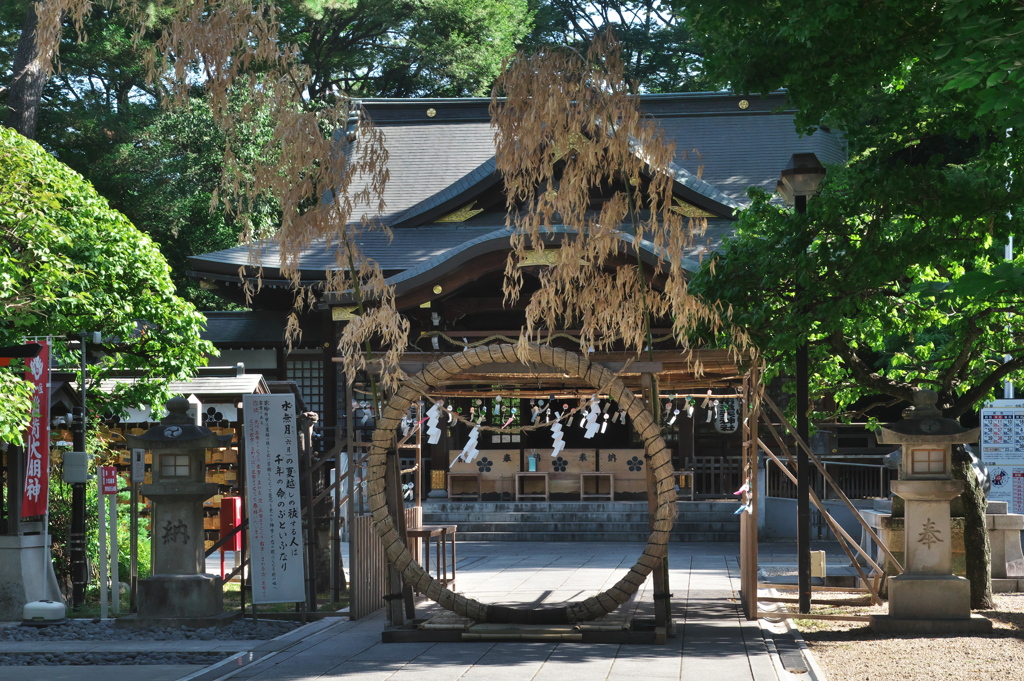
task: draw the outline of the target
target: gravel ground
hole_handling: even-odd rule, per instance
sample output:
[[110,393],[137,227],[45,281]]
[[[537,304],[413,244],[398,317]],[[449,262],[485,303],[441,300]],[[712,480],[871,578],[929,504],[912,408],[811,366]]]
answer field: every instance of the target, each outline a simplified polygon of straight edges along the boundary
[[200,665],[207,666],[212,665],[227,657],[230,653],[124,653],[20,654],[0,654],[0,667],[7,666],[71,666],[94,665]]
[[[979,612],[993,621],[993,633],[982,636],[945,636],[925,637],[876,635],[862,622],[846,622],[811,620],[799,620],[797,625],[828,681],[936,681],[944,679],[971,680],[975,679],[1011,681],[1024,678],[1024,593],[995,594],[995,610]],[[864,614],[885,613],[886,607],[842,608],[843,611]]]
[[[0,642],[64,641],[127,642],[152,641],[220,641],[269,640],[301,626],[299,622],[264,620],[257,624],[249,620],[236,621],[227,626],[196,629],[186,627],[174,628],[117,628],[112,621],[88,620],[70,620],[67,624],[42,627],[11,626],[0,630]],[[33,653],[0,653],[0,666],[59,665],[128,665],[167,664],[211,665],[227,657],[230,653],[218,652],[78,652],[37,654]]]
[[226,626],[194,629],[183,626],[179,628],[148,627],[144,628],[115,627],[112,620],[102,621],[97,620],[70,620],[66,624],[44,627],[11,626],[0,630],[0,641],[17,641],[21,642],[38,640],[53,641],[139,641],[152,640],[156,641],[179,640],[268,640],[293,630],[302,624],[292,621],[264,620],[257,624],[250,620],[238,620]]

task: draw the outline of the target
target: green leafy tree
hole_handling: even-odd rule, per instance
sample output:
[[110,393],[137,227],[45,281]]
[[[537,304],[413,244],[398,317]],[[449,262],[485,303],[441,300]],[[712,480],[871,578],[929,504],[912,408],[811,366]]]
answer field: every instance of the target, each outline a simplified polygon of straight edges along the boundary
[[308,91],[311,100],[319,100],[342,94],[358,97],[405,97],[485,95],[500,72],[502,60],[509,56],[532,26],[533,16],[525,0],[291,0],[281,3],[283,35],[300,49],[302,61],[312,70]]
[[532,34],[524,42],[524,50],[538,49],[546,45],[570,46],[584,53],[595,37],[605,30],[612,29],[618,41],[626,71],[627,80],[637,82],[643,91],[656,93],[705,90],[713,87],[702,68],[703,50],[685,22],[667,3],[647,0],[603,0],[599,2],[584,2],[580,0],[541,0],[537,3],[536,24]]
[[[0,326],[0,344],[15,344],[24,336],[52,335],[59,338],[84,331],[102,333],[104,357],[93,366],[92,378],[100,380],[113,368],[139,370],[145,379],[108,399],[92,390],[97,402],[111,401],[91,406],[104,411],[126,404],[153,403],[168,381],[192,375],[213,348],[199,337],[203,319],[190,304],[175,296],[166,262],[151,239],[134,228],[124,216],[112,210],[84,179],[54,159],[39,146],[9,128],[0,128],[0,302],[6,311]],[[0,430],[16,443],[29,415],[21,403],[4,400],[0,407]],[[20,379],[7,372],[3,381],[16,384]]]
[[[1001,246],[1015,229],[1023,200],[1021,134],[1006,127],[1014,120],[1019,80],[1017,3],[962,0],[928,3],[900,0],[866,6],[854,1],[773,3],[749,0],[726,3],[679,0],[693,29],[704,34],[709,74],[743,93],[787,88],[801,129],[810,134],[821,124],[843,130],[849,143],[849,165],[843,172],[833,168],[820,195],[810,201],[806,217],[779,210],[761,195],[742,220],[743,232],[715,264],[714,285],[744,324],[762,323],[756,330],[769,357],[785,358],[805,336],[810,342],[816,383],[833,394],[840,410],[866,395],[881,394],[905,401],[918,386],[937,389],[946,415],[959,417],[992,394],[1003,378],[1021,378],[1019,298],[996,286],[971,289],[970,283],[996,276]],[[969,549],[973,607],[990,603],[987,544]],[[986,539],[983,511],[977,504],[968,515],[968,534]],[[749,286],[764,286],[765,296],[756,298],[732,286],[728,277],[739,277]],[[779,269],[770,271],[758,259],[772,262]],[[710,270],[701,275],[708,291]]]

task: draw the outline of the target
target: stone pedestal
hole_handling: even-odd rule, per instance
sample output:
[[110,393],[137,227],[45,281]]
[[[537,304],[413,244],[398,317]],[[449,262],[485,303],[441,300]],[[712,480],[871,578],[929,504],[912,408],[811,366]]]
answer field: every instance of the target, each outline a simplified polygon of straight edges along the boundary
[[[1008,514],[1008,502],[1003,502],[988,501],[986,524],[990,538],[993,590],[1018,591],[1018,580],[1024,579],[1024,553],[1021,546],[1021,532],[1024,528],[1024,514]],[[1005,588],[997,589],[997,581],[999,586]]]
[[909,574],[932,575],[952,575],[952,537],[949,501],[959,495],[963,488],[963,482],[954,480],[901,480],[892,482],[890,486],[893,493],[906,500],[905,523],[905,571]]
[[156,483],[142,485],[142,495],[153,501],[152,522],[152,574],[173,575],[195,575],[205,572],[203,502],[218,492],[218,485],[214,483]]
[[36,601],[47,600],[64,603],[53,569],[50,551],[50,536],[37,535],[0,536],[0,621],[20,621],[23,617],[23,610],[26,603]]

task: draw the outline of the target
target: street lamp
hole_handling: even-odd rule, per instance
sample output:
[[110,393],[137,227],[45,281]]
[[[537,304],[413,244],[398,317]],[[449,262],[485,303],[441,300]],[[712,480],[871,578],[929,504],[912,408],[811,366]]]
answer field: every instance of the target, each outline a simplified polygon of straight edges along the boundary
[[[799,612],[805,614],[810,612],[811,590],[810,538],[809,469],[809,463],[806,451],[798,445],[797,450],[797,521],[798,587]],[[788,165],[781,172],[776,188],[788,205],[794,205],[797,214],[806,214],[807,199],[815,194],[827,171],[813,153],[799,153],[792,155]],[[808,422],[809,400],[808,354],[806,333],[803,340],[796,350],[797,430],[799,436],[805,443],[809,443],[809,426]]]

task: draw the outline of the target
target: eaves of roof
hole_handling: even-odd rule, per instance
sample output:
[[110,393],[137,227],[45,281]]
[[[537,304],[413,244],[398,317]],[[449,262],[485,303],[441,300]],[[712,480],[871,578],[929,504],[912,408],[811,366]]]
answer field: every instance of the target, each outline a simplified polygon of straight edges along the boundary
[[[513,230],[502,228],[470,240],[416,266],[386,279],[387,284],[395,287],[396,296],[428,283],[464,266],[483,255],[509,249]],[[653,242],[645,239],[635,239],[633,235],[623,232],[617,235],[620,241],[635,252],[639,252],[646,264],[657,266],[660,261]],[[565,237],[578,233],[573,229],[560,225],[544,235],[547,246],[557,246]],[[350,292],[327,292],[321,302],[327,306],[348,304],[354,301]],[[684,270],[692,272],[701,267],[698,257],[686,256],[680,260]],[[699,251],[699,245],[693,252]]]

